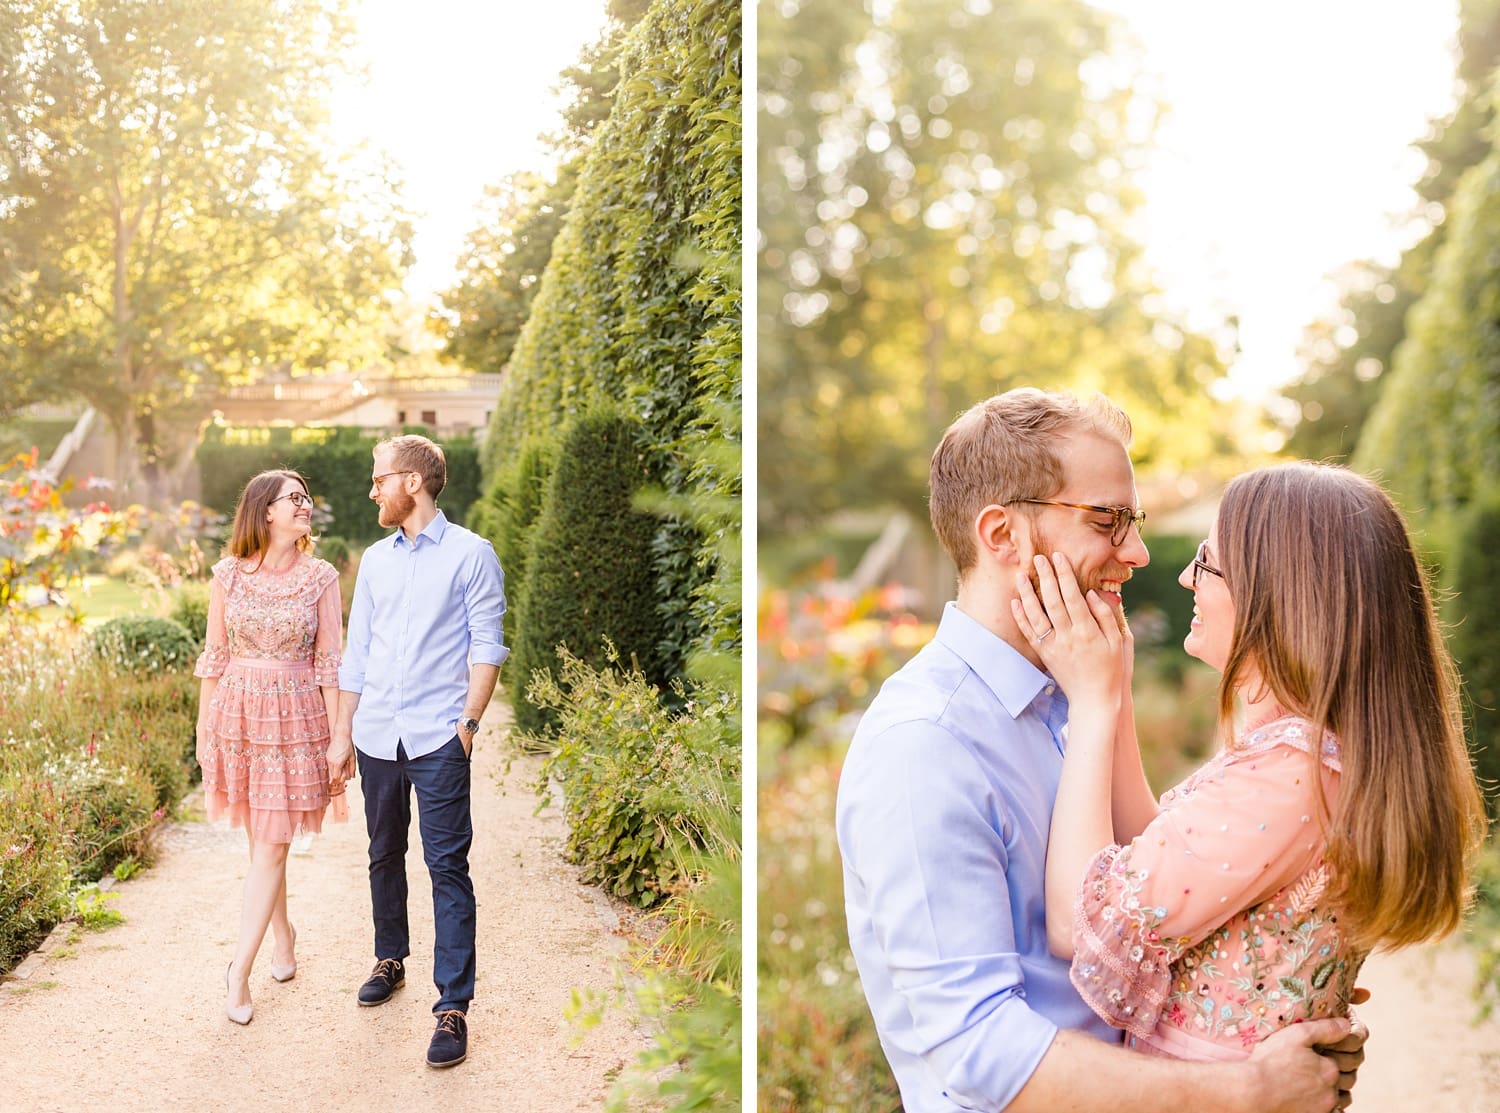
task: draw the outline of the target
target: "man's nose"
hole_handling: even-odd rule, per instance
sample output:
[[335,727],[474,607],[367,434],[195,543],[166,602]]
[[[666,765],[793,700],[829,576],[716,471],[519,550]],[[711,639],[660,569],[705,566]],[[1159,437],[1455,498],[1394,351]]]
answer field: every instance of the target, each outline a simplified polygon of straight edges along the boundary
[[1121,562],[1131,567],[1143,567],[1149,564],[1150,558],[1149,551],[1140,532],[1139,527],[1132,525],[1125,539],[1117,549],[1117,557]]

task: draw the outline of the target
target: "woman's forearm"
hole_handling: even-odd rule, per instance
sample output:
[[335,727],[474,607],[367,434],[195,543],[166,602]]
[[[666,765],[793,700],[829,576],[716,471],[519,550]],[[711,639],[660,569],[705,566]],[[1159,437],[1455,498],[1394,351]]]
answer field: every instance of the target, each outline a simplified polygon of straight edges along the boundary
[[1116,732],[1117,707],[1082,706],[1070,718],[1068,743],[1051,822],[1045,875],[1046,926],[1049,949],[1058,958],[1072,957],[1073,910],[1085,869],[1094,856],[1113,841],[1111,790],[1114,737]]
[[1124,696],[1114,743],[1112,799],[1113,841],[1120,845],[1126,845],[1142,832],[1161,810],[1144,771],[1134,719],[1133,700],[1128,691]]

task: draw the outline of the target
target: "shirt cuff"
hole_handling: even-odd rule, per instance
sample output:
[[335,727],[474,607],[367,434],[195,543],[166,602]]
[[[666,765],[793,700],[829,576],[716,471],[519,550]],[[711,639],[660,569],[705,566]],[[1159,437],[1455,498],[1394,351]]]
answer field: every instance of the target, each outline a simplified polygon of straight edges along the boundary
[[492,665],[497,667],[501,666],[510,654],[509,648],[502,645],[492,646],[475,646],[471,645],[469,659],[471,665],[478,664]]

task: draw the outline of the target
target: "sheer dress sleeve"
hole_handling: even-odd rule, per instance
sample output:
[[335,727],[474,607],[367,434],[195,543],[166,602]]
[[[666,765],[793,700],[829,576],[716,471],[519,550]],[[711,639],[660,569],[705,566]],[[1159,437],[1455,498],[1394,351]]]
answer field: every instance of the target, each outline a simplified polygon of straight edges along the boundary
[[1320,863],[1324,842],[1319,822],[1319,792],[1321,786],[1331,807],[1336,795],[1338,766],[1336,744],[1325,742],[1317,760],[1309,756],[1311,727],[1293,718],[1274,724],[1253,737],[1245,749],[1222,753],[1182,785],[1162,796],[1163,811],[1129,846],[1106,846],[1088,865],[1075,906],[1073,932],[1075,951],[1070,979],[1092,1009],[1110,1024],[1141,1037],[1152,1031],[1172,985],[1172,964],[1190,947],[1208,937],[1231,919],[1307,875]]
[[204,645],[195,665],[194,676],[201,678],[220,678],[227,668],[231,656],[224,616],[227,593],[232,576],[231,563],[227,558],[214,566],[210,589],[210,595]]
[[321,562],[318,582],[321,586],[316,605],[316,628],[313,659],[316,682],[321,687],[339,687],[338,672],[341,663],[342,607],[338,573],[329,563]]

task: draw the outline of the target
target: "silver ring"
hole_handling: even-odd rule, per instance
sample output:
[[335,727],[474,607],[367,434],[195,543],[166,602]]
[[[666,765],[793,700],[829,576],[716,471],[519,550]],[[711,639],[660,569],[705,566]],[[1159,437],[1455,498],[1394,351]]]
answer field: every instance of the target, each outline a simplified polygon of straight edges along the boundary
[[1049,636],[1054,632],[1054,628],[1049,628],[1047,631],[1037,636],[1036,641],[1039,642]]

